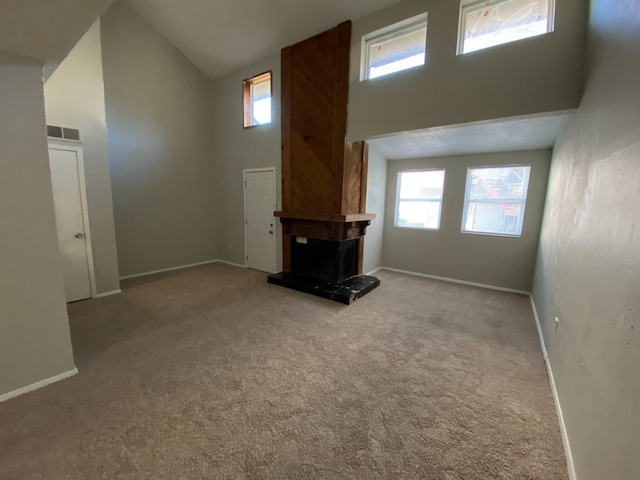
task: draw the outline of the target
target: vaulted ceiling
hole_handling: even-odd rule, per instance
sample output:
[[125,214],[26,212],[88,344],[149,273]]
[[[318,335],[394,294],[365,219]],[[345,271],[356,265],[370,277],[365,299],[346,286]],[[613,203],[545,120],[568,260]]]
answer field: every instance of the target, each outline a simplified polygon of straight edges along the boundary
[[361,17],[400,2],[400,0],[205,0],[122,0],[137,11],[206,74],[212,78],[217,78],[280,51],[284,47],[298,42],[334,26],[343,21]]
[[106,10],[112,0],[0,0],[0,53],[28,59],[44,65],[45,77],[48,77],[100,15]]

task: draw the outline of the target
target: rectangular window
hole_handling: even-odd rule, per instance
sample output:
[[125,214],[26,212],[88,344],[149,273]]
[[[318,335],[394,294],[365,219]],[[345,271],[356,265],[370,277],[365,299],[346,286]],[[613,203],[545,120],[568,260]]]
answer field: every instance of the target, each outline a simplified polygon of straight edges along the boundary
[[271,77],[271,71],[250,78],[243,81],[243,99],[244,121],[244,128],[270,123],[271,121],[271,98],[272,94]]
[[371,79],[426,64],[427,13],[425,13],[371,33],[362,37],[362,54],[363,62],[361,74],[361,80]]
[[530,172],[530,166],[501,166],[493,167],[468,168],[462,226],[462,233],[478,233],[505,236],[521,236]]
[[464,54],[519,40],[544,34],[553,31],[554,25],[554,0],[491,0],[487,1],[467,0],[462,0],[461,5],[458,50],[458,54]]
[[441,211],[445,174],[445,170],[406,171],[398,173],[398,181],[395,220],[394,224],[398,227],[439,230],[440,225]]

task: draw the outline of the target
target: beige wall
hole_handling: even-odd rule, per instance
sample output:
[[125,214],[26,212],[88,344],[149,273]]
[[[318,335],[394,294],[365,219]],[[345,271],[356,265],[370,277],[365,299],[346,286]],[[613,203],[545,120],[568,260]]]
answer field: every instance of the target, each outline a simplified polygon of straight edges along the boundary
[[120,274],[125,276],[210,260],[216,258],[215,243],[224,227],[215,223],[214,191],[218,186],[211,156],[212,82],[139,15],[120,2],[116,2],[102,17],[102,38],[109,154]]
[[[244,225],[244,204],[243,169],[266,167],[276,167],[276,180],[277,202],[281,205],[281,135],[280,112],[280,54],[251,65],[215,81],[212,87],[213,97],[211,107],[214,116],[211,132],[214,142],[212,161],[215,167],[213,197],[217,212],[216,219],[217,225],[216,234],[220,259],[243,265],[245,264]],[[272,70],[272,123],[248,129],[243,129],[242,90],[242,80],[267,71]],[[279,272],[282,268],[282,245],[281,224],[277,222],[277,267]]]
[[367,273],[382,267],[383,235],[384,231],[385,203],[387,183],[387,159],[373,146],[369,144],[367,193],[366,206],[366,212],[378,215],[367,229],[367,233],[365,237],[365,241],[363,265],[363,273]]
[[[559,138],[553,156],[533,294],[557,387],[579,480],[625,480],[640,478],[640,457],[637,453],[640,440],[640,289],[640,127],[640,34],[639,1],[594,0],[591,6],[591,40],[594,47],[586,90],[576,117]],[[553,317],[560,319],[556,332]]]
[[108,153],[107,148],[105,107],[100,28],[98,20],[78,43],[45,84],[45,97],[46,119],[48,124],[80,129],[83,146],[83,154],[88,208],[97,291],[99,293],[111,292],[119,289],[119,282]]
[[[531,288],[548,175],[550,151],[546,150],[484,154],[392,161],[388,162],[388,172],[383,253],[383,266],[448,278],[528,292]],[[513,165],[516,164],[531,164],[531,172],[522,235],[516,238],[461,233],[461,227],[466,181],[467,167],[473,166]],[[442,168],[446,170],[440,230],[436,231],[401,228],[394,226],[395,205],[398,171],[429,168]]]
[[[348,139],[353,140],[365,139],[380,135],[417,129],[576,108],[579,102],[583,85],[583,58],[588,4],[585,0],[557,0],[555,32],[545,35],[461,56],[456,56],[459,9],[459,2],[452,0],[407,0],[399,4],[355,21],[353,25],[352,42]],[[359,82],[361,39],[363,35],[421,13],[428,11],[427,65],[365,82]]]
[[58,249],[47,147],[41,65],[15,64],[0,64],[0,225],[2,230],[0,241],[0,395],[74,369],[66,307],[60,255]]

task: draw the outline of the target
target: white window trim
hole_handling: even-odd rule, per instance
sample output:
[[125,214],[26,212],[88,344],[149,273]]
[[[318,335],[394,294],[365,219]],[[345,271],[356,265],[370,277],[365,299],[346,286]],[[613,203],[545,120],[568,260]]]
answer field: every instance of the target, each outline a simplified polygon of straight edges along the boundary
[[[394,227],[408,230],[429,231],[439,231],[440,229],[442,217],[442,210],[444,199],[444,181],[446,181],[446,168],[428,168],[426,169],[420,169],[402,170],[397,172],[396,196],[395,203],[394,223]],[[440,172],[440,171],[444,172],[444,176],[445,178],[443,182],[442,195],[439,200],[433,199],[400,199],[401,174],[405,173],[430,172]],[[440,202],[440,208],[437,227],[433,228],[427,227],[411,227],[398,225],[399,209],[399,201],[408,201],[433,202]]]
[[[467,55],[483,51],[495,47],[490,47],[465,54],[463,51],[464,44],[465,24],[466,14],[472,11],[489,6],[493,6],[510,0],[461,0],[460,4],[459,15],[458,37],[457,48],[457,55]],[[548,16],[547,33],[555,32],[555,0],[549,0],[549,9]],[[529,38],[517,40],[502,45],[528,39]],[[528,37],[532,39],[536,37]]]
[[[465,183],[465,190],[461,226],[461,233],[465,234],[476,235],[501,237],[512,238],[521,238],[524,228],[524,224],[526,209],[526,204],[528,197],[528,190],[531,177],[532,164],[510,164],[508,165],[493,165],[471,166],[467,167]],[[523,198],[519,199],[475,199],[471,200],[468,196],[470,184],[470,180],[469,171],[473,169],[494,168],[519,168],[521,167],[529,167],[529,172],[526,183],[523,189]],[[520,230],[519,234],[500,233],[480,231],[465,230],[468,208],[470,200],[476,203],[501,203],[520,204],[522,214],[519,222]]]
[[[369,33],[362,36],[361,43],[361,54],[360,81],[369,80],[369,50],[368,45],[373,42],[381,42],[419,30],[426,27],[428,36],[428,30],[427,25],[428,13],[426,12]],[[426,45],[425,43],[425,64],[426,62]]]

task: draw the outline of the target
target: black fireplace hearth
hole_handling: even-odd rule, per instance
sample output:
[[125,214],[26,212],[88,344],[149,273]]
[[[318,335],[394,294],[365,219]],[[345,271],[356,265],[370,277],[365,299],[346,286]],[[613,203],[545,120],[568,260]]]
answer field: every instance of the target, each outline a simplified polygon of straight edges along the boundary
[[334,241],[291,236],[291,272],[284,272],[268,276],[268,282],[343,303],[350,304],[375,288],[380,284],[378,279],[370,276],[357,274],[358,264],[358,239],[339,241]]

